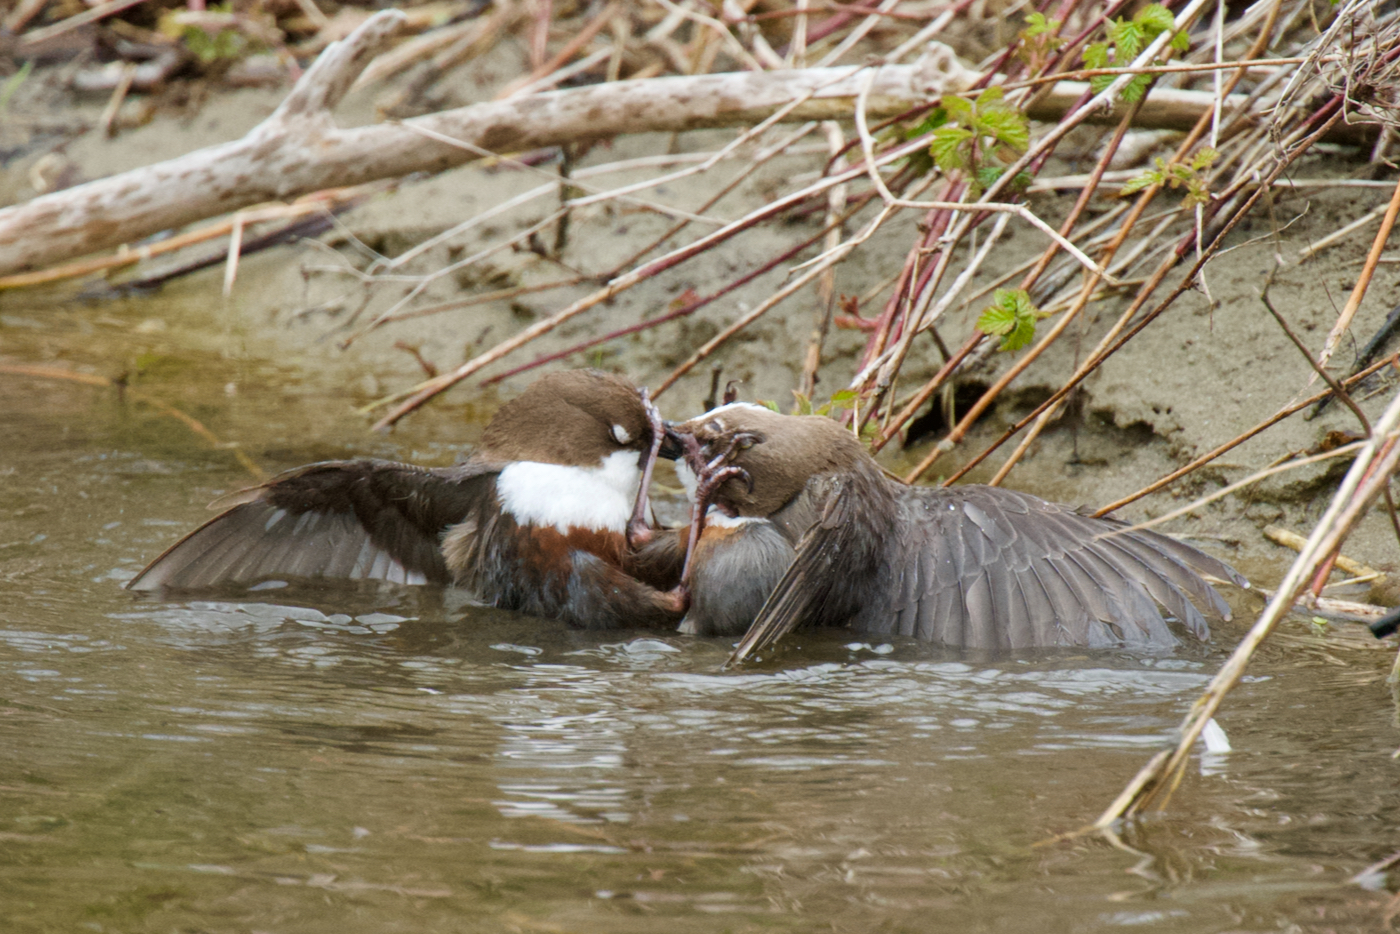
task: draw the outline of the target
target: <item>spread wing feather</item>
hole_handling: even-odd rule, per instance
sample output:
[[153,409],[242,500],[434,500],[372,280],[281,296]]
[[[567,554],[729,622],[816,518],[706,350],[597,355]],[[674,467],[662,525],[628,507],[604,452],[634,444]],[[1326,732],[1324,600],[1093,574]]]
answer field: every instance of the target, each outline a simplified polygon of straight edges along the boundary
[[1020,493],[992,487],[909,488],[859,475],[833,485],[819,520],[798,541],[795,560],[731,658],[735,662],[801,624],[849,625],[861,631],[904,634],[951,645],[992,648],[1075,645],[1094,646],[1168,647],[1176,643],[1159,606],[1199,638],[1208,638],[1207,615],[1228,620],[1228,607],[1203,574],[1249,586],[1231,567],[1189,546],[1151,531],[1130,530],[1118,520],[1100,519]]
[[462,519],[495,475],[492,466],[476,462],[438,471],[382,461],[357,460],[314,464],[279,475],[266,484],[231,497],[236,504],[174,544],[127,585],[132,590],[195,589],[226,583],[251,583],[273,577],[376,579],[405,583],[447,583],[450,577],[441,554],[441,535],[448,526]]

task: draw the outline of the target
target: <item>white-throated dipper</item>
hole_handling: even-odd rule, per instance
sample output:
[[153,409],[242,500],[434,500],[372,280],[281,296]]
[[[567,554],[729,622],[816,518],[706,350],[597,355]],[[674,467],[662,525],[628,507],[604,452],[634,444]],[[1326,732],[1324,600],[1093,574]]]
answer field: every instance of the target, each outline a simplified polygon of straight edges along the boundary
[[[1210,635],[1203,613],[1229,620],[1229,608],[1204,576],[1248,586],[1244,578],[1223,562],[1171,538],[1006,489],[976,485],[945,488],[909,486],[885,473],[848,429],[822,416],[784,416],[757,405],[732,403],[668,429],[689,446],[688,463],[719,510],[746,523],[739,527],[749,536],[778,534],[792,545],[792,557],[762,606],[736,606],[742,592],[705,565],[705,551],[696,549],[692,588],[698,597],[703,580],[714,593],[733,595],[715,620],[703,616],[704,603],[694,598],[688,620],[695,631],[723,631],[724,623],[749,613],[758,615],[730,659],[735,663],[799,625],[842,626],[873,635],[902,635],[953,646],[990,649],[1047,646],[1162,648],[1177,644],[1157,604],[1201,640]],[[716,529],[711,550],[739,548],[743,538]],[[735,550],[724,559],[730,568],[768,567]]]
[[684,595],[648,586],[628,572],[629,539],[645,540],[646,488],[661,439],[660,417],[643,392],[623,377],[594,371],[566,371],[543,376],[494,415],[474,453],[461,465],[437,469],[370,459],[318,463],[294,469],[215,504],[232,506],[160,555],[127,585],[131,590],[196,589],[229,583],[250,584],[277,578],[375,579],[410,584],[449,584],[467,588],[489,604],[590,628],[673,625],[683,616]]

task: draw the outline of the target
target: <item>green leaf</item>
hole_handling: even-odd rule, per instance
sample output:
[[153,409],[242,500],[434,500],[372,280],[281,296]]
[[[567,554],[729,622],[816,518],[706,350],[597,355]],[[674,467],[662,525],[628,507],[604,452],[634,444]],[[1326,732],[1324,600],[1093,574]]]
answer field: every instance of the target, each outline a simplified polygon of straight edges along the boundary
[[999,349],[1003,351],[1016,351],[1028,345],[1035,339],[1035,318],[1021,318],[1017,320],[1015,328],[1003,338]]
[[1027,120],[1022,114],[1006,105],[998,105],[982,113],[979,107],[977,127],[985,135],[991,136],[1001,143],[1019,151],[1024,151],[1029,144],[1029,129]]
[[1109,28],[1109,35],[1115,49],[1115,60],[1123,66],[1127,66],[1141,51],[1145,44],[1145,31],[1140,25],[1132,21],[1117,20]]
[[949,120],[961,122],[967,122],[972,118],[974,111],[974,103],[964,98],[953,96],[946,96],[940,100],[940,106],[945,109]]
[[1170,42],[1170,46],[1173,50],[1184,53],[1190,50],[1190,35],[1184,30],[1177,32],[1172,38]]
[[1199,150],[1193,155],[1190,166],[1194,170],[1198,172],[1209,168],[1219,156],[1218,150],[1206,147]]
[[758,404],[774,412],[780,412],[776,402],[769,400],[761,400],[756,404]]
[[977,321],[977,329],[988,335],[997,336],[1004,336],[1012,332],[1016,325],[1016,316],[1014,310],[994,305],[987,307]]
[[953,126],[944,126],[935,131],[928,150],[941,170],[946,172],[966,168],[968,164],[967,158],[961,150],[962,145],[973,138],[973,133],[969,130]]
[[1087,69],[1098,69],[1110,67],[1109,48],[1109,43],[1105,42],[1088,44],[1081,55]]
[[795,409],[793,414],[800,415],[810,415],[814,414],[813,405],[811,399],[804,394],[796,390],[792,390],[795,400]]
[[974,105],[975,109],[979,111],[983,111],[991,107],[1004,101],[1004,91],[998,86],[992,86],[982,91],[975,100]]
[[1140,74],[1132,77],[1121,91],[1121,99],[1126,102],[1132,103],[1142,99],[1146,92],[1152,80],[1150,76]]
[[848,389],[839,391],[833,394],[830,399],[830,405],[850,408],[849,403],[859,400],[859,393]]
[[937,107],[919,123],[913,127],[905,130],[904,139],[911,140],[923,136],[942,126],[948,122],[948,111],[942,107]]
[[1048,20],[1041,12],[1032,12],[1026,18],[1026,27],[1022,33],[1023,37],[1029,39],[1035,38],[1043,35],[1056,33],[1062,24],[1060,20]]
[[1128,180],[1119,191],[1120,196],[1126,196],[1154,185],[1161,185],[1164,181],[1162,173],[1151,170],[1147,170],[1139,175]]
[[1160,4],[1154,3],[1148,5],[1139,11],[1133,18],[1133,22],[1142,27],[1150,38],[1154,38],[1161,33],[1173,29],[1175,24],[1174,16],[1166,7]]
[[976,173],[977,189],[984,190],[990,187],[1004,174],[1005,168],[998,166],[985,166],[978,169]]
[[1009,351],[1022,348],[1034,339],[1036,321],[1045,315],[1034,306],[1025,290],[998,289],[994,292],[993,303],[984,310],[977,323],[977,328],[985,334],[1002,337],[1000,349]]

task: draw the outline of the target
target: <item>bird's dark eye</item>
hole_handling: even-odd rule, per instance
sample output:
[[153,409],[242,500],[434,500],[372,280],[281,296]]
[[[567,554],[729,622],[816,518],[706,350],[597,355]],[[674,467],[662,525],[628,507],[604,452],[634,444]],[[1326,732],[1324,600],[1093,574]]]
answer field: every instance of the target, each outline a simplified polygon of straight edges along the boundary
[[626,446],[633,440],[629,431],[622,424],[614,424],[610,430],[610,434],[613,440],[620,445]]

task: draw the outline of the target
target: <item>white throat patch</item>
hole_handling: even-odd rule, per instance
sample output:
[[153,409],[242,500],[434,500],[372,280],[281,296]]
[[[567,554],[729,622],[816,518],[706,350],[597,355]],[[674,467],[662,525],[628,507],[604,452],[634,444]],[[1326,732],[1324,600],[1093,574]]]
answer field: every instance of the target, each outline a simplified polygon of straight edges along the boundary
[[605,457],[598,467],[568,466],[525,461],[512,463],[501,471],[496,482],[498,500],[502,508],[521,525],[552,526],[565,534],[570,528],[624,532],[633,509],[641,477],[638,452],[619,451]]

